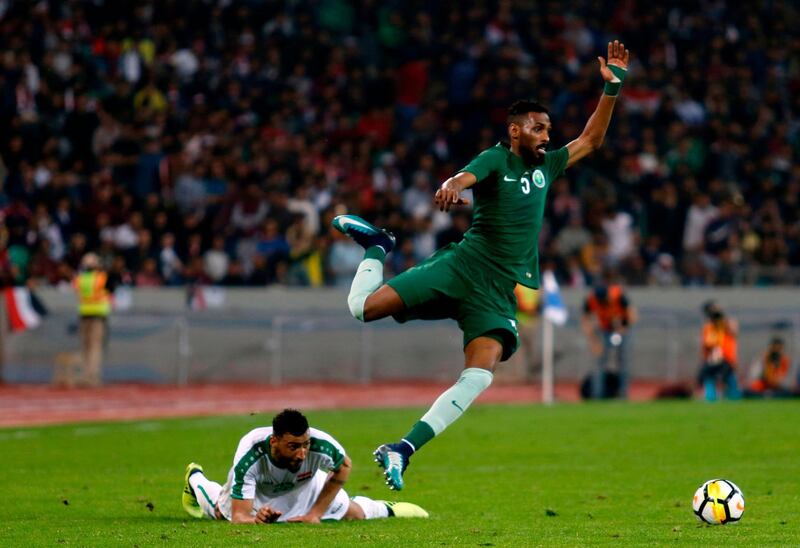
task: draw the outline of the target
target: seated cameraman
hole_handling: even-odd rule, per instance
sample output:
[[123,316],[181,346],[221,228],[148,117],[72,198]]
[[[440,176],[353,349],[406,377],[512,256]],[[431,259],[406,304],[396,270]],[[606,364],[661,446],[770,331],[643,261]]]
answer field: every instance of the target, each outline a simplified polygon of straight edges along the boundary
[[751,398],[782,397],[787,397],[792,394],[784,385],[790,369],[790,361],[784,349],[784,342],[782,338],[775,336],[770,342],[769,346],[764,354],[753,366],[757,369],[756,376],[745,392],[745,396]]

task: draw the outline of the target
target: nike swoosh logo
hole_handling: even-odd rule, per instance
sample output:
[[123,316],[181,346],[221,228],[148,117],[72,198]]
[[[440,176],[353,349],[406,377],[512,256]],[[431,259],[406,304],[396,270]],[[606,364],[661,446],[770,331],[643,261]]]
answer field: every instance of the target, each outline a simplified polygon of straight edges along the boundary
[[451,403],[456,407],[463,413],[464,411],[464,409],[458,405],[456,401],[454,400],[452,400]]
[[371,227],[365,224],[355,220],[344,218],[339,221],[339,223],[342,228],[346,228],[349,225],[354,225],[365,229],[369,231],[373,231]]
[[511,178],[507,177],[509,176],[504,176],[504,181],[511,182],[517,182],[518,180],[519,179]]

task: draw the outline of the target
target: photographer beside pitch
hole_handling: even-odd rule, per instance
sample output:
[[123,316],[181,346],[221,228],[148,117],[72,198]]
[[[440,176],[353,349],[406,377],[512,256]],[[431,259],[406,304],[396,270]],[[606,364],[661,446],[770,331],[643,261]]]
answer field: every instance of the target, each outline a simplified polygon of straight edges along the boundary
[[709,301],[704,304],[702,310],[707,319],[702,328],[701,343],[702,364],[699,379],[700,383],[703,387],[706,401],[713,401],[717,400],[717,383],[721,379],[725,386],[725,396],[729,399],[739,399],[741,395],[736,376],[738,336],[738,322],[734,319],[726,317],[723,311],[715,301]]
[[768,348],[753,365],[757,376],[751,381],[744,393],[745,398],[776,398],[791,397],[792,393],[785,384],[791,367],[791,361],[785,350],[783,338],[776,336],[770,340]]
[[185,511],[196,518],[224,519],[234,523],[266,524],[276,522],[294,522],[317,523],[323,520],[356,520],[395,517],[428,517],[427,512],[418,506],[410,503],[374,500],[361,496],[349,498],[343,487],[351,473],[352,465],[343,448],[335,439],[323,431],[309,427],[306,417],[298,410],[286,409],[273,418],[272,427],[256,428],[244,436],[239,443],[226,483],[221,485],[208,479],[199,464],[191,463],[187,466],[182,502]]

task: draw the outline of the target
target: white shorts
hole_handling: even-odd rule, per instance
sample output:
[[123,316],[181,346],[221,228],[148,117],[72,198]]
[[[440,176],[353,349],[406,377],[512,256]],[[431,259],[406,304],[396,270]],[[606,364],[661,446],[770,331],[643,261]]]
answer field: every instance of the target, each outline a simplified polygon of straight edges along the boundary
[[[256,512],[262,507],[268,505],[274,510],[282,512],[282,516],[277,521],[282,522],[294,517],[305,515],[312,508],[327,481],[328,474],[318,470],[313,478],[301,488],[290,491],[279,496],[270,498],[262,496],[257,492],[254,502],[254,511]],[[321,519],[326,520],[341,520],[349,509],[350,500],[345,490],[341,488],[334,499],[328,507]],[[217,503],[220,511],[225,518],[230,521],[232,512],[231,500],[230,496],[231,487],[227,482],[223,487]]]

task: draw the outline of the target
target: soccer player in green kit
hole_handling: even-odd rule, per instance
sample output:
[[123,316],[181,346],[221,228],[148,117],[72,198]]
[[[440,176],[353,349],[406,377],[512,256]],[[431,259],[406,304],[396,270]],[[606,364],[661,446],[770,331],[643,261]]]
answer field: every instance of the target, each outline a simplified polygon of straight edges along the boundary
[[403,489],[403,475],[412,454],[452,424],[491,383],[495,366],[510,357],[518,346],[518,335],[514,318],[516,306],[514,287],[517,282],[532,288],[539,288],[538,239],[544,213],[546,193],[551,183],[567,168],[601,146],[628,66],[629,52],[616,40],[608,44],[608,60],[598,57],[605,88],[597,106],[580,136],[558,150],[547,152],[551,124],[547,110],[535,102],[519,101],[510,106],[507,122],[508,143],[500,143],[483,151],[458,173],[445,181],[435,193],[434,202],[443,211],[468,202],[459,196],[464,189],[472,188],[475,205],[472,225],[461,242],[440,249],[421,263],[383,284],[383,261],[394,246],[394,236],[353,215],[340,215],[333,220],[333,226],[365,247],[365,255],[354,278],[348,299],[349,310],[357,320],[368,322],[391,316],[401,323],[411,319],[455,319],[463,332],[465,368],[457,382],[443,393],[400,442],[381,445],[374,453],[391,489]]

